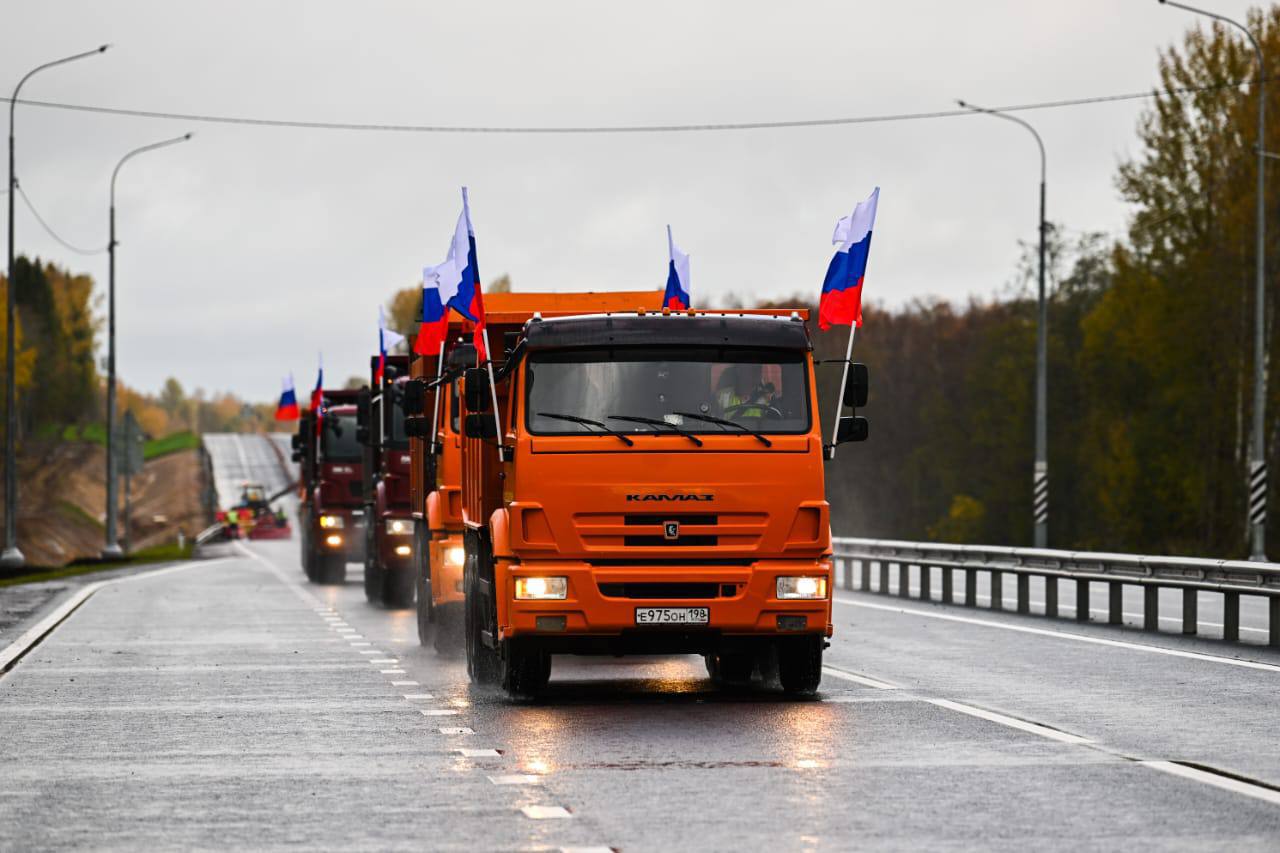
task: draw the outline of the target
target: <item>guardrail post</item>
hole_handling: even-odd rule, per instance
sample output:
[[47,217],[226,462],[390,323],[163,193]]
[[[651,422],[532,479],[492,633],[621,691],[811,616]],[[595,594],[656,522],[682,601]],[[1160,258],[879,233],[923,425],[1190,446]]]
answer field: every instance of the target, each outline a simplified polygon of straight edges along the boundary
[[879,561],[879,585],[878,592],[883,595],[888,595],[890,591],[889,583],[890,571],[890,567],[888,561]]
[[844,559],[843,564],[844,570],[843,574],[844,582],[844,589],[852,591],[854,588],[854,561],[851,559]]
[[1029,588],[1030,576],[1023,573],[1019,573],[1016,578],[1017,604],[1017,613],[1026,615],[1030,613],[1030,592]]
[[1078,579],[1075,580],[1076,596],[1076,620],[1083,622],[1089,621],[1091,608],[1090,603],[1090,585],[1088,580]]
[[1268,597],[1269,609],[1269,644],[1274,647],[1280,647],[1280,596],[1273,595]]
[[1223,628],[1223,640],[1235,642],[1239,640],[1239,592],[1225,592],[1223,604],[1224,609]]
[[1161,589],[1157,586],[1148,584],[1144,586],[1144,630],[1151,631],[1159,631],[1159,594]]
[[990,585],[991,589],[990,600],[991,609],[996,610],[1003,610],[1003,597],[1002,586],[1003,576],[1001,571],[993,569],[990,573]]
[[1057,576],[1045,576],[1045,615],[1051,618],[1057,618],[1059,614],[1058,597],[1059,590],[1058,585],[1059,580]]
[[976,607],[977,570],[973,568],[965,568],[965,589],[964,593],[965,597],[964,604],[969,607]]
[[1195,635],[1198,631],[1198,590],[1191,588],[1183,588],[1182,624],[1182,634]]
[[1123,623],[1123,586],[1121,582],[1115,581],[1108,582],[1109,590],[1109,614],[1108,618],[1109,624],[1118,625]]
[[[942,577],[942,601],[946,604],[954,604],[954,583],[953,568],[948,566],[942,566],[940,569]],[[1272,599],[1274,601],[1280,599]]]
[[861,573],[861,588],[863,592],[871,592],[871,561],[864,559],[859,561]]
[[932,568],[926,563],[919,564],[920,590],[920,600],[929,602],[932,598],[931,590],[932,578]]
[[908,598],[910,594],[910,564],[905,562],[898,563],[898,596],[904,598]]

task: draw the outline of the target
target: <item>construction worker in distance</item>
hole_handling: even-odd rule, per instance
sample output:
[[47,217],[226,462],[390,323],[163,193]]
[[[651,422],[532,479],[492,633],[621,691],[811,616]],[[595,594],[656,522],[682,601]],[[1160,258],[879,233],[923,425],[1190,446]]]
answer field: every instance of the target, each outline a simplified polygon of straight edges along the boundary
[[723,416],[731,419],[748,418],[762,418],[770,407],[774,391],[772,383],[762,383],[762,366],[752,364],[736,364],[728,367],[722,374],[718,384],[720,386],[716,394],[716,401]]

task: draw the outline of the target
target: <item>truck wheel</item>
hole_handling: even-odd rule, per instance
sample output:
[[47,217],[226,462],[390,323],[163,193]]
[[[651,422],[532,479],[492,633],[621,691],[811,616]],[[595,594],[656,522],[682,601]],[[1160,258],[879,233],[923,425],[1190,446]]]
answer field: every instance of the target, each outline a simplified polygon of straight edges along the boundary
[[415,588],[416,578],[411,569],[400,568],[395,570],[382,570],[382,590],[381,601],[387,607],[393,609],[405,609],[413,606],[415,598]]
[[818,689],[821,679],[824,640],[820,637],[797,637],[780,640],[777,645],[778,677],[785,693],[796,696],[812,696]]
[[346,577],[346,562],[344,554],[324,554],[316,555],[315,582],[330,585],[341,585],[345,583]]
[[510,640],[505,642],[501,659],[501,683],[510,698],[516,701],[525,702],[533,701],[545,688],[548,682],[551,670],[551,656],[544,651],[533,646],[526,641]]
[[489,621],[485,616],[485,609],[488,604],[481,596],[476,578],[477,547],[468,547],[464,571],[465,605],[464,614],[464,631],[468,673],[473,683],[482,684],[491,684],[498,681],[500,663],[494,650],[484,644],[481,633]]

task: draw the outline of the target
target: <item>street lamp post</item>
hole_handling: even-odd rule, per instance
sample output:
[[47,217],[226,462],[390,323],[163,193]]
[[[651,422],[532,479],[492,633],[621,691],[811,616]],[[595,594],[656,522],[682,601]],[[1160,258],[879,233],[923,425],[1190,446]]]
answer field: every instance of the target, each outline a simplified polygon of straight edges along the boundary
[[110,185],[109,226],[108,359],[107,396],[106,505],[105,545],[102,554],[104,558],[119,558],[124,554],[117,540],[117,478],[115,448],[116,396],[116,352],[115,285],[116,211],[115,194],[116,180],[121,168],[127,161],[140,154],[189,140],[193,134],[188,133],[183,136],[165,140],[137,148],[124,155],[113,170]]
[[1257,89],[1258,99],[1256,213],[1256,260],[1253,405],[1251,425],[1249,470],[1247,481],[1250,560],[1266,561],[1266,531],[1268,483],[1264,433],[1266,396],[1265,283],[1265,165],[1268,154],[1265,149],[1265,60],[1259,44],[1249,29],[1241,23],[1216,13],[1169,0],[1158,0],[1163,4],[1208,17],[1234,27],[1243,32],[1253,48],[1258,67]]
[[1047,342],[1046,253],[1047,228],[1046,215],[1046,185],[1047,163],[1045,147],[1039,134],[1028,122],[996,110],[979,107],[962,100],[957,102],[960,107],[1013,122],[1028,130],[1035,138],[1040,154],[1038,308],[1036,366],[1035,455],[1033,479],[1033,506],[1034,546],[1041,548],[1047,547],[1048,512],[1047,405]]
[[15,229],[14,222],[17,181],[15,173],[15,137],[14,132],[15,110],[19,93],[25,82],[40,71],[105,52],[110,45],[103,45],[98,48],[43,64],[28,72],[18,83],[10,100],[10,115],[8,145],[8,211],[6,329],[7,333],[5,397],[6,413],[5,467],[5,546],[0,558],[0,568],[19,568],[26,560],[17,545],[17,528],[16,432],[17,426],[16,386],[15,305],[14,263],[15,255]]

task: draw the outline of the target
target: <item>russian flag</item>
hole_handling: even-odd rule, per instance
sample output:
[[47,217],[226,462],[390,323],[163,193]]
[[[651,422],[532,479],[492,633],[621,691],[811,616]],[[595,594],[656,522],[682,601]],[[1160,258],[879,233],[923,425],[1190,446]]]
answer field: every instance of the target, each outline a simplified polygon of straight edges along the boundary
[[439,286],[440,274],[437,267],[424,267],[423,272],[422,297],[420,325],[414,344],[414,353],[424,356],[438,356],[441,348],[447,337],[448,329],[448,319],[446,310],[441,298]]
[[830,263],[823,283],[819,311],[819,328],[825,331],[834,325],[852,325],[860,327],[862,323],[861,301],[863,284],[878,201],[879,186],[869,197],[857,205],[851,215],[839,219],[831,242],[840,246]]
[[323,361],[321,352],[318,356],[318,369],[316,381],[310,397],[310,407],[315,419],[315,432],[317,436],[321,434],[321,422],[323,415]]
[[378,330],[379,334],[379,360],[374,379],[375,385],[381,387],[384,379],[387,351],[405,338],[401,334],[386,328],[384,308],[379,304]]
[[674,311],[685,311],[691,306],[690,291],[690,269],[689,256],[676,247],[673,241],[671,228],[668,224],[669,260],[668,275],[663,305]]
[[462,187],[463,209],[458,219],[445,263],[431,269],[438,272],[437,283],[439,298],[444,308],[456,311],[459,315],[475,324],[473,337],[479,360],[483,362],[488,358],[483,341],[485,315],[477,262],[475,237],[470,218],[467,188]]
[[284,421],[300,419],[300,412],[295,391],[293,378],[291,374],[283,378],[283,388],[274,419]]

